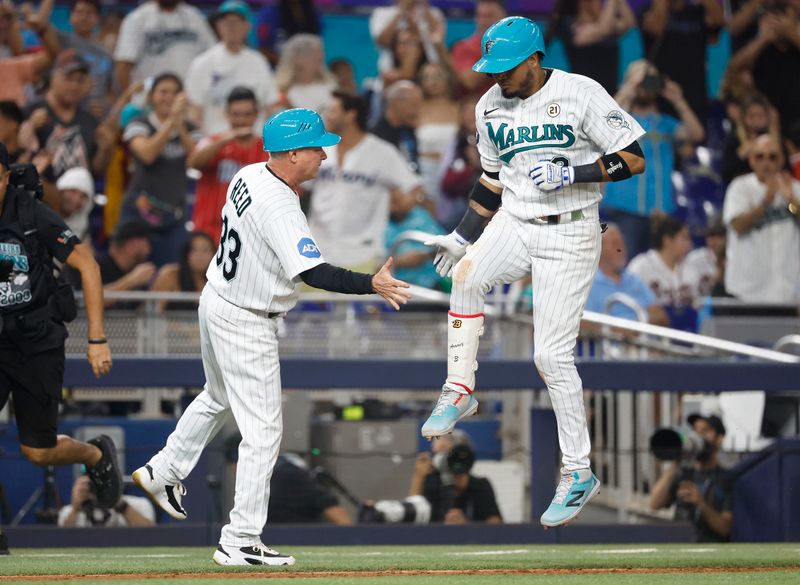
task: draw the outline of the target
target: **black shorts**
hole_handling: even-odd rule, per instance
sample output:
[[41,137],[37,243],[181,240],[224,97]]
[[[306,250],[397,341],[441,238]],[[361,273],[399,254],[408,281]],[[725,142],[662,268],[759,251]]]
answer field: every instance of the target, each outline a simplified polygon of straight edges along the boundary
[[59,405],[62,393],[65,358],[65,351],[63,346],[26,357],[16,349],[0,349],[0,408],[5,405],[10,394],[13,398],[14,408],[20,443],[28,447],[37,448],[48,448],[55,447],[57,442],[57,425]]

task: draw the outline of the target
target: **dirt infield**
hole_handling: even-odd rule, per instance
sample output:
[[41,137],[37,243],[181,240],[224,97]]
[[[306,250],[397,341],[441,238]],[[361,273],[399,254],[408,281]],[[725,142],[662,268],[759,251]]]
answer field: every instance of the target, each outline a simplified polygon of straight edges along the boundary
[[676,567],[654,568],[633,568],[517,569],[432,570],[345,571],[323,571],[289,572],[281,570],[273,572],[260,571],[249,572],[145,573],[76,575],[70,574],[32,575],[16,576],[0,576],[0,581],[47,581],[70,580],[101,581],[133,580],[210,579],[262,579],[277,578],[318,579],[336,577],[363,577],[368,578],[385,577],[426,576],[495,576],[518,575],[545,576],[571,575],[622,574],[721,573],[758,573],[782,571],[800,571],[799,566],[767,567]]

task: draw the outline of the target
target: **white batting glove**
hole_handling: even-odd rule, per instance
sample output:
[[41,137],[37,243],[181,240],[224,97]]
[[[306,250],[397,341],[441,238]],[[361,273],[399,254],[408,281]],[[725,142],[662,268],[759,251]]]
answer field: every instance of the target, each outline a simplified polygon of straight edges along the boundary
[[571,185],[574,181],[574,169],[570,166],[563,166],[547,161],[541,161],[530,171],[529,176],[537,187],[542,191],[551,191],[560,189],[564,186]]
[[444,236],[440,235],[432,236],[430,240],[423,242],[428,246],[439,246],[434,261],[434,265],[438,274],[443,277],[450,276],[455,265],[465,255],[467,246],[469,242],[463,238],[456,231]]

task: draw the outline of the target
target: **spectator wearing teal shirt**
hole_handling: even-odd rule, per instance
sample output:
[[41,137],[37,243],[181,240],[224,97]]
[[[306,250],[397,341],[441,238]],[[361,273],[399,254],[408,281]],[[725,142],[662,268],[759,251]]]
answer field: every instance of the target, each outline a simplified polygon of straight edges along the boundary
[[435,235],[443,235],[445,232],[428,211],[418,205],[413,193],[405,193],[398,189],[393,189],[390,201],[390,220],[387,227],[385,240],[386,248],[394,255],[394,269],[395,277],[412,284],[431,289],[438,287],[441,280],[432,264],[433,250],[420,242],[412,241],[402,242],[395,250],[394,247],[402,232],[416,230]]
[[[627,259],[626,246],[621,232],[618,226],[611,223],[603,236],[602,248],[598,271],[589,294],[586,310],[604,314],[607,300],[613,293],[622,293],[629,296],[646,311],[649,323],[657,325],[669,325],[669,319],[663,308],[657,304],[655,294],[639,277],[625,270]],[[637,319],[635,312],[627,306],[620,303],[614,303],[608,312],[611,316],[635,320]]]
[[[675,209],[672,182],[672,174],[675,168],[673,152],[676,135],[680,133],[691,143],[701,143],[705,135],[703,127],[683,96],[683,92],[678,84],[661,76],[653,66],[645,61],[636,61],[629,66],[623,86],[615,97],[622,108],[630,112],[647,133],[639,141],[648,165],[645,172],[623,182],[614,182],[607,185],[602,208],[604,217],[616,223],[621,230],[631,257],[647,250],[650,231],[650,217],[653,212],[672,213]],[[659,112],[659,97],[672,104],[680,119]]]

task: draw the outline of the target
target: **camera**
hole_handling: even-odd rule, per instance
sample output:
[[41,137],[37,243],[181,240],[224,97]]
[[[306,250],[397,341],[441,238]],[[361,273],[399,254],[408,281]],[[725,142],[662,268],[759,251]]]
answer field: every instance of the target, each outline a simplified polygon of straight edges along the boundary
[[359,523],[403,523],[426,524],[430,522],[431,516],[431,505],[424,496],[411,496],[401,500],[379,500],[375,502],[366,502],[359,509],[358,519]]
[[27,163],[16,163],[9,166],[10,175],[9,180],[9,186],[30,193],[37,199],[42,200],[43,196],[43,189],[37,169],[33,164]]
[[641,83],[642,89],[655,93],[660,93],[664,89],[665,83],[663,76],[658,73],[647,73]]
[[713,445],[691,429],[685,428],[662,428],[655,431],[650,440],[650,450],[656,458],[662,461],[691,460],[703,461],[708,459],[713,451]]

